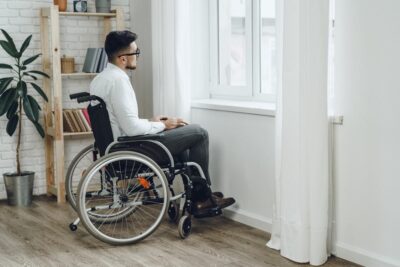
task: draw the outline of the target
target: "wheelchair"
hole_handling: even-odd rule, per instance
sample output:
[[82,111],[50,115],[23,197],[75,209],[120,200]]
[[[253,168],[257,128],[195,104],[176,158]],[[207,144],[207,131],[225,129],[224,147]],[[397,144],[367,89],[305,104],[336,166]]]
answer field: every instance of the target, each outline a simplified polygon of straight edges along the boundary
[[[177,157],[173,157],[168,149],[159,140],[164,133],[129,137],[120,137],[114,141],[107,109],[104,101],[99,97],[85,93],[70,94],[70,99],[76,99],[79,103],[90,102],[87,108],[91,122],[95,143],[83,149],[73,160],[69,166],[65,181],[68,201],[80,217],[70,224],[70,229],[75,232],[78,224],[82,223],[89,233],[99,240],[114,245],[122,245],[135,243],[146,238],[155,231],[167,214],[171,222],[178,222],[178,230],[180,237],[184,239],[189,236],[192,226],[192,218],[210,217],[222,214],[222,210],[216,205],[206,211],[198,212],[194,204],[198,201],[203,201],[211,197],[210,181],[206,179],[201,167],[196,162],[188,162],[186,153]],[[183,188],[182,192],[176,193],[173,187],[173,183],[176,177],[181,177]],[[179,203],[183,203],[181,209]]]

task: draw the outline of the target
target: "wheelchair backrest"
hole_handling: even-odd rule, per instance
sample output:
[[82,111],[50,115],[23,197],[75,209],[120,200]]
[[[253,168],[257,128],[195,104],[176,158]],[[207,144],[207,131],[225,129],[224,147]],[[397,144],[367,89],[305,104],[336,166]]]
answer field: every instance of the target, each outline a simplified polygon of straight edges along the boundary
[[101,157],[104,155],[107,148],[114,140],[110,121],[108,112],[106,106],[105,102],[99,97],[94,97],[99,103],[95,105],[89,104],[88,109],[92,129],[95,140],[95,146],[99,149]]

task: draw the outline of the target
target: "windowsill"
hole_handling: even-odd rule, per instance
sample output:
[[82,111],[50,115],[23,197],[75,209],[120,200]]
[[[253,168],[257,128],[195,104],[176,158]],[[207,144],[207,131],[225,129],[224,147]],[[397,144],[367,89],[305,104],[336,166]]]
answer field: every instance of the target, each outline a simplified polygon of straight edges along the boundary
[[276,107],[275,103],[274,103],[247,101],[223,100],[221,99],[202,99],[198,100],[193,100],[190,106],[195,109],[204,109],[222,111],[241,113],[268,116],[274,117],[275,115]]

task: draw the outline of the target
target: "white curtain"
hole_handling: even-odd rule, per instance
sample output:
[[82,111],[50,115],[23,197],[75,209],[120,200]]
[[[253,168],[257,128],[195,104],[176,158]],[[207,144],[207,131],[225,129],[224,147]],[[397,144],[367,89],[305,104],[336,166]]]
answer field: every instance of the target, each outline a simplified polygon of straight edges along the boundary
[[191,12],[190,1],[184,0],[152,0],[152,40],[153,62],[153,110],[155,115],[177,116],[188,120],[190,117],[190,107],[191,64],[191,29],[190,16]]
[[280,250],[281,255],[297,262],[304,263],[309,262],[313,265],[322,265],[327,259],[328,254],[329,222],[329,126],[327,100],[329,10],[329,0],[284,0],[282,10],[281,36],[280,40],[282,44],[280,71],[280,84],[278,92],[276,123],[276,183],[273,227],[271,239],[267,244],[269,247]]

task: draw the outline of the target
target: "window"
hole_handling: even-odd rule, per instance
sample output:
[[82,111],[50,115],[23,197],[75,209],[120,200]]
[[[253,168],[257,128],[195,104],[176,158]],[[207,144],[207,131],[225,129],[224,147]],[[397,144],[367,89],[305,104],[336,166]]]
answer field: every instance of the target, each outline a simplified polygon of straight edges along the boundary
[[261,94],[275,95],[276,91],[277,83],[277,74],[276,39],[275,14],[275,0],[261,0],[261,52],[260,56],[261,60]]
[[276,23],[275,0],[210,0],[210,15],[211,19],[210,28],[210,35],[211,88],[211,98],[228,98],[233,99],[274,101],[277,83],[276,37]]
[[219,0],[218,15],[218,31],[219,43],[218,47],[219,65],[219,84],[225,86],[246,86],[248,82],[247,72],[246,70],[249,66],[249,59],[250,55],[248,50],[251,33],[248,26],[250,22],[246,15],[247,6],[245,2],[251,2],[244,0]]

